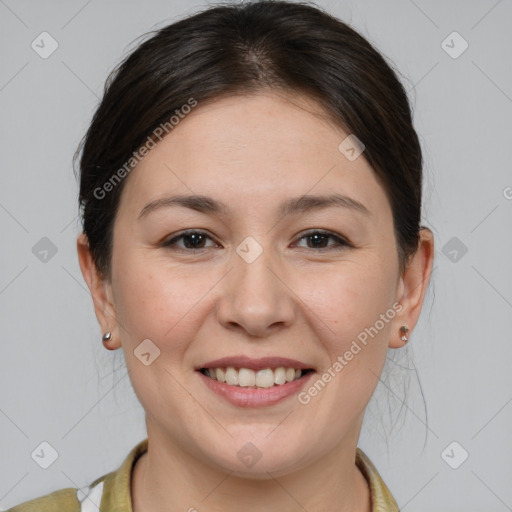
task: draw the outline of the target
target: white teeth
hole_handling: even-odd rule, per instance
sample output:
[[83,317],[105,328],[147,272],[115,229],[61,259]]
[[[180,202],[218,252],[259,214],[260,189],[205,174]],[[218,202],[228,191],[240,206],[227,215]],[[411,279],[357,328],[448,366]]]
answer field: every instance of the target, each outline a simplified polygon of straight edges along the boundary
[[246,368],[237,369],[233,367],[225,368],[208,368],[206,374],[214,380],[234,386],[239,387],[250,387],[269,388],[277,385],[281,385],[298,379],[302,376],[303,372],[299,369],[280,367],[274,369],[268,368],[257,371]]
[[238,373],[239,373],[239,386],[244,387],[248,387],[255,386],[256,380],[256,375],[254,371],[250,369],[242,368],[241,368]]
[[239,381],[238,376],[238,372],[232,367],[227,367],[226,370],[225,379],[227,384],[235,386],[238,385]]
[[274,383],[280,385],[286,383],[286,369],[283,367],[278,367],[274,372]]
[[256,375],[256,387],[268,388],[274,386],[274,372],[270,369],[264,369],[258,371]]

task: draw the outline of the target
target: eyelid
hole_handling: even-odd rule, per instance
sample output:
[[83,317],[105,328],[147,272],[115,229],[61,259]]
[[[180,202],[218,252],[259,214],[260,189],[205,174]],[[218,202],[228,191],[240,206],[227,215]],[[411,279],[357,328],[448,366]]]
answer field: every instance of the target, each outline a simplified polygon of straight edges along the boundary
[[[304,248],[314,252],[320,252],[334,249],[342,247],[354,247],[354,245],[346,238],[334,232],[320,228],[312,228],[299,234],[298,242],[299,242],[308,237],[317,234],[329,237],[337,242],[326,247],[314,248]],[[189,228],[163,240],[160,245],[165,248],[174,248],[177,250],[188,252],[198,252],[212,247],[205,247],[194,249],[182,248],[177,246],[177,241],[188,235],[195,234],[202,235],[209,239],[217,245],[221,245],[209,233],[201,229]]]
[[318,252],[324,250],[328,250],[345,246],[346,247],[354,247],[352,243],[347,239],[341,235],[331,231],[320,228],[313,228],[299,234],[299,242],[304,239],[315,234],[319,234],[325,236],[331,237],[332,239],[336,240],[336,244],[331,245],[327,247],[314,249],[315,248],[306,248],[313,251]]
[[190,228],[173,235],[170,237],[166,237],[159,245],[165,248],[173,247],[183,251],[189,252],[194,251],[198,252],[205,249],[210,247],[196,249],[192,249],[182,248],[177,246],[177,241],[188,235],[195,234],[202,235],[214,242],[215,244],[219,245],[217,241],[207,232],[201,229]]

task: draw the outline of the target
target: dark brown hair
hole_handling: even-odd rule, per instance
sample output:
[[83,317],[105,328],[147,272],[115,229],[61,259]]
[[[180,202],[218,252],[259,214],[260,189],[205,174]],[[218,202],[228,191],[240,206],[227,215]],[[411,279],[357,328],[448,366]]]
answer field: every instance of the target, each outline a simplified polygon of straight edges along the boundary
[[88,130],[75,155],[75,161],[80,154],[80,188],[79,197],[83,226],[98,270],[106,278],[110,277],[113,227],[125,179],[99,197],[98,192],[118,169],[122,168],[159,124],[168,122],[173,114],[193,98],[199,104],[231,94],[251,94],[266,89],[302,93],[316,100],[333,122],[362,141],[365,147],[364,156],[372,167],[391,204],[400,268],[404,271],[407,259],[418,249],[422,191],[422,156],[420,144],[412,123],[411,112],[406,93],[396,74],[380,53],[364,38],[346,24],[317,7],[304,3],[280,1],[257,1],[250,3],[214,6],[156,31],[117,66],[107,79],[104,95]]

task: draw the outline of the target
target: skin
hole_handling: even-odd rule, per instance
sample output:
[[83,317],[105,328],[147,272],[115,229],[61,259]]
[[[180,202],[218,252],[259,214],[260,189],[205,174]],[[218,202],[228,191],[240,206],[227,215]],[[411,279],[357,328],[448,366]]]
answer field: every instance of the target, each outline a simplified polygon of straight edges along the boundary
[[[170,510],[247,511],[266,510],[371,511],[369,487],[354,462],[364,412],[380,377],[388,348],[402,348],[400,325],[407,325],[411,333],[417,323],[433,264],[434,245],[432,231],[423,228],[417,252],[400,276],[390,203],[363,155],[351,162],[337,148],[348,134],[323,118],[319,107],[307,98],[268,92],[250,96],[224,98],[197,107],[132,170],[125,184],[115,222],[111,279],[100,279],[83,233],[77,240],[80,267],[91,292],[101,330],[113,332],[109,349],[122,348],[133,387],[145,411],[150,450],[136,463],[131,488],[134,512]],[[270,407],[238,408],[210,391],[194,369],[197,365],[228,355],[280,356],[298,359],[318,370],[317,378],[348,350],[357,335],[373,324],[397,302],[403,307],[307,406],[298,402],[296,395]],[[323,194],[342,193],[364,204],[371,213],[367,216],[346,208],[332,206],[282,217],[276,210],[282,200],[309,194]],[[203,194],[228,204],[228,215],[199,212],[179,205],[158,209],[138,220],[139,213],[148,202],[173,194]],[[174,248],[160,245],[191,227],[207,233],[201,249],[188,248],[191,240],[180,238]],[[264,250],[254,262],[246,263],[235,250],[247,236],[252,236]],[[148,337],[160,349],[160,356],[147,367],[132,352]],[[249,469],[238,459],[237,452],[249,441],[261,452],[261,459]],[[304,234],[314,228],[326,230],[349,241],[353,246],[338,245],[335,238],[321,238],[319,247]]]

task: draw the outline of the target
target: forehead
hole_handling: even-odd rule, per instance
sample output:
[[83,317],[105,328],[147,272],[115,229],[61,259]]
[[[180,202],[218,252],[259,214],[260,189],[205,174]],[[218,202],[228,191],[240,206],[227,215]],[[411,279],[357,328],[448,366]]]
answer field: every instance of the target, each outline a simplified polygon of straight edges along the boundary
[[172,193],[202,194],[212,196],[233,206],[267,208],[279,199],[310,193],[316,194],[337,192],[349,195],[372,209],[387,208],[387,199],[371,168],[363,156],[351,161],[339,149],[339,145],[349,134],[329,121],[317,103],[303,96],[285,96],[273,93],[224,98],[198,106],[181,120],[166,137],[159,142],[130,173],[122,195],[120,208],[139,212],[147,202]]

